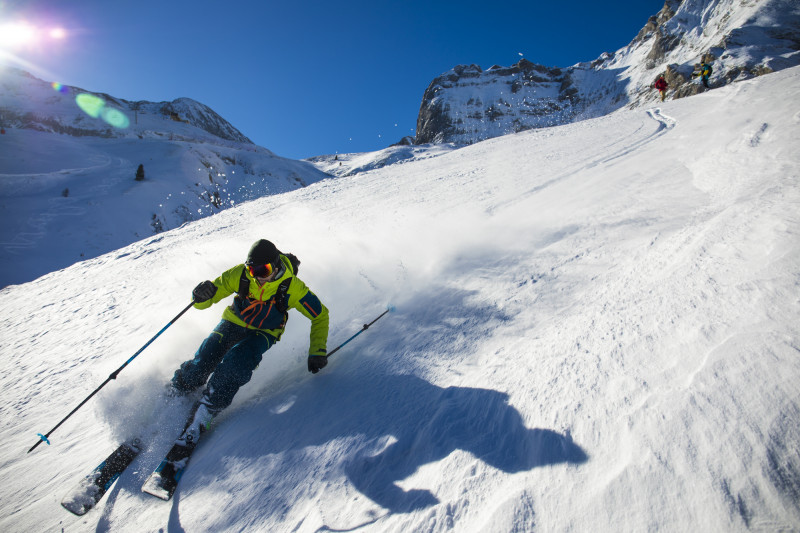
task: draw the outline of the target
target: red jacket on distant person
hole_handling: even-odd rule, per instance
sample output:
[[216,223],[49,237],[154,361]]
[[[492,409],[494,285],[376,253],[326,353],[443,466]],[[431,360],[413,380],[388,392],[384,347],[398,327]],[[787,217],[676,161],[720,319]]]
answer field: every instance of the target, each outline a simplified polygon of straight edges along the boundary
[[655,88],[660,91],[663,91],[667,89],[668,85],[666,81],[663,77],[659,77],[661,78],[658,78],[654,85]]

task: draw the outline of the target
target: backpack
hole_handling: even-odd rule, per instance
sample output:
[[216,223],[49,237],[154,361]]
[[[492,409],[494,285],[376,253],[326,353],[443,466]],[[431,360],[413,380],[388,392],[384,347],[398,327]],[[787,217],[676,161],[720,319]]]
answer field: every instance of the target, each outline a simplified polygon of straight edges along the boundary
[[[292,277],[296,276],[299,270],[300,261],[295,255],[290,253],[285,254],[279,252],[289,260],[293,271],[293,276],[285,279],[279,286],[275,295],[275,304],[278,310],[285,315],[288,313],[288,296],[287,292],[290,285]],[[243,268],[236,297],[244,301],[249,297],[249,280],[246,274],[246,268]]]

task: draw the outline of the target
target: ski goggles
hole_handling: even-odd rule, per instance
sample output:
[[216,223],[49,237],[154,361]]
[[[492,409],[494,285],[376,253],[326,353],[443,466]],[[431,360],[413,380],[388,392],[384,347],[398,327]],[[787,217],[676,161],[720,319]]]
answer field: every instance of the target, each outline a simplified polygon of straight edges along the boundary
[[268,264],[258,265],[249,264],[245,266],[248,268],[248,271],[252,277],[265,278],[271,276],[275,269],[272,264]]

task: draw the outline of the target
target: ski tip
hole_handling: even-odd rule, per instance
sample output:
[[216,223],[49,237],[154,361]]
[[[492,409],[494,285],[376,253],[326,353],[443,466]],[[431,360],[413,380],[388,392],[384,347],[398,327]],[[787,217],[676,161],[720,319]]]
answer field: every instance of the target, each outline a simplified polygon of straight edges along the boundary
[[163,486],[163,482],[161,476],[157,473],[153,473],[146,481],[141,490],[144,493],[149,494],[165,501],[169,501],[171,499],[173,492]]
[[66,497],[61,503],[61,504],[64,509],[77,516],[82,516],[95,507],[99,499],[96,499],[92,494],[82,493]]
[[82,516],[86,514],[92,507],[85,507],[82,505],[76,505],[69,503],[62,502],[62,506],[64,509],[77,516]]
[[142,488],[142,492],[150,495],[160,499],[164,501],[168,501],[171,499],[171,495],[168,491],[155,487],[150,488]]

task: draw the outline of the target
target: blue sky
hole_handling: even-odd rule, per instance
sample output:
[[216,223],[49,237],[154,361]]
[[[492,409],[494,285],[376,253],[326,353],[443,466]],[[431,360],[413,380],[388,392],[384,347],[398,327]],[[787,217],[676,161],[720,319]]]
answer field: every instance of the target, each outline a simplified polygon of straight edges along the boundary
[[210,106],[257,144],[286,157],[298,159],[316,155],[378,150],[413,134],[423,93],[433,79],[458,64],[511,65],[523,56],[534,63],[562,67],[597,58],[601,53],[625,46],[663,5],[663,0],[641,0],[609,3],[579,0],[569,2],[515,1],[365,1],[175,0],[0,0],[0,23],[21,20],[37,28],[63,27],[63,35],[43,37],[26,45],[8,48],[0,60],[25,68],[38,77],[130,100],[167,101],[186,96]]

